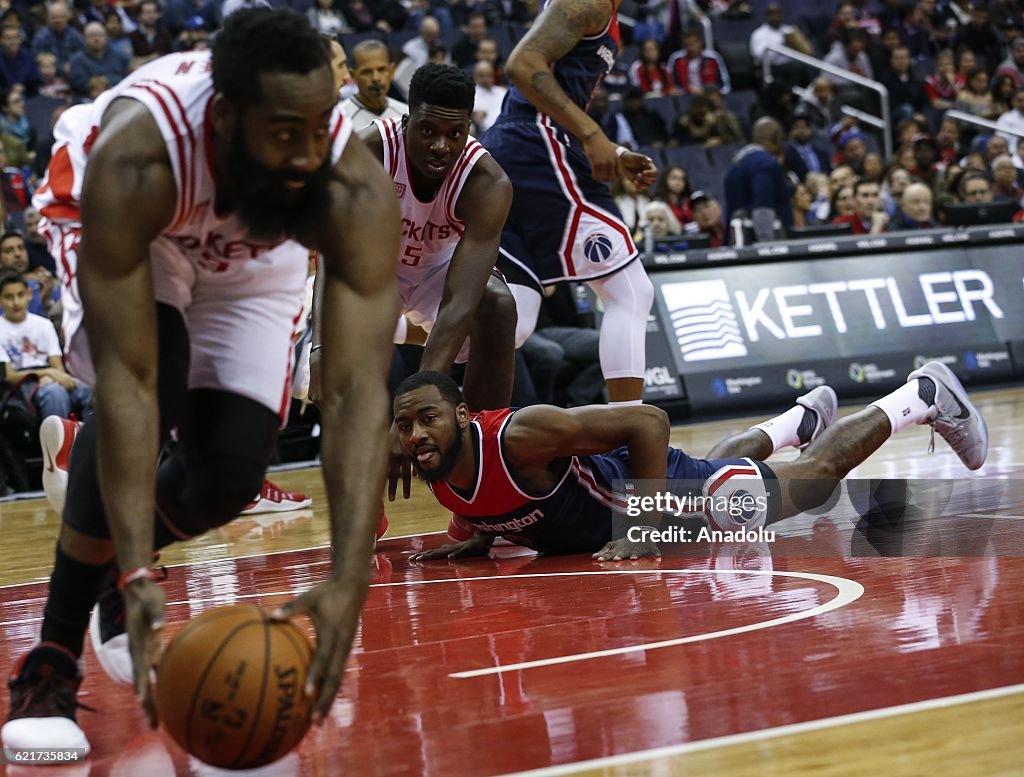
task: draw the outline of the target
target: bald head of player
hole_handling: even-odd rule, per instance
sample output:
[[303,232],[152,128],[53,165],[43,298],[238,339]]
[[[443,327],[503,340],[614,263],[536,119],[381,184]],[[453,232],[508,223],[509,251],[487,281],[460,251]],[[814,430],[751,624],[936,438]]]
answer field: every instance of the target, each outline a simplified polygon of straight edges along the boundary
[[456,383],[447,374],[425,371],[410,376],[397,389],[393,405],[395,426],[404,452],[409,456],[418,475],[428,483],[447,480],[457,466],[472,466],[472,451],[464,445],[469,431],[470,417],[468,408]]
[[470,121],[475,99],[475,83],[466,72],[452,65],[428,63],[414,73],[409,90],[409,114],[403,117],[402,125],[414,180],[430,182],[435,186],[445,178],[462,153],[469,137]]
[[217,199],[220,210],[234,211],[254,235],[269,237],[293,234],[318,221],[327,204],[332,140],[330,120],[337,101],[328,52],[306,18],[284,9],[253,8],[231,15],[214,41],[212,63],[214,94],[211,111],[215,163],[218,168]]

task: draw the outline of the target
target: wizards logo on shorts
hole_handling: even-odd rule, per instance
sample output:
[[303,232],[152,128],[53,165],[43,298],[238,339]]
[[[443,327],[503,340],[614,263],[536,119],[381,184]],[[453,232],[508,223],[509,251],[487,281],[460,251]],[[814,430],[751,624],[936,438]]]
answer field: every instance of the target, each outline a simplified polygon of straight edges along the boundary
[[584,254],[589,261],[593,263],[600,263],[604,262],[610,258],[613,248],[612,240],[603,233],[592,234],[586,238],[583,248]]

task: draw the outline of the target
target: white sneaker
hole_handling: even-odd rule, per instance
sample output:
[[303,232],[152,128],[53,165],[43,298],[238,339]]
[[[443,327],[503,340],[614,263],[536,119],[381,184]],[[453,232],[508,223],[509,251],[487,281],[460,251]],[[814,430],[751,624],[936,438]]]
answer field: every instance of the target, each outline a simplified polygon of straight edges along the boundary
[[68,465],[71,449],[81,424],[77,422],[55,416],[48,416],[43,421],[40,427],[39,435],[43,458],[42,484],[47,499],[58,515],[62,515],[66,496],[68,473]]
[[801,444],[798,448],[802,450],[812,443],[829,427],[835,422],[838,407],[836,393],[832,388],[826,385],[822,385],[796,399],[797,404],[815,412],[817,421],[814,431],[806,443]]
[[[76,698],[82,678],[79,662],[65,648],[51,643],[41,643],[22,656],[15,666],[8,684],[10,692],[10,706],[7,720],[0,731],[4,754],[9,763],[15,763],[18,752],[28,750],[74,750],[79,758],[84,759],[89,753],[91,745],[74,718],[78,704]],[[16,761],[21,764],[52,765],[48,762]]]
[[306,508],[312,504],[312,498],[304,494],[284,491],[268,480],[264,480],[259,494],[255,498],[241,513],[242,515],[275,512],[282,512]]
[[105,674],[116,683],[130,687],[134,685],[133,668],[129,645],[129,639],[124,624],[124,606],[122,594],[114,588],[101,595],[91,613],[89,623],[89,638],[94,652]]
[[980,413],[970,400],[960,381],[947,366],[937,361],[931,361],[909,374],[907,381],[924,377],[932,380],[936,388],[934,404],[936,415],[930,423],[934,432],[928,451],[934,452],[934,433],[939,433],[968,469],[977,470],[986,462],[988,446],[988,436],[986,423]]

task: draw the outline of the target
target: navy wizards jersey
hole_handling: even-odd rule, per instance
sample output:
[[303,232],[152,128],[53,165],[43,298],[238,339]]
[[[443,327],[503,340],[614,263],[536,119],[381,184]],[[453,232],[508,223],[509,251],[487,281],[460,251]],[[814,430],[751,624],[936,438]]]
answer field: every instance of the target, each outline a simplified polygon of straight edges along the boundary
[[[611,7],[611,17],[604,30],[596,35],[582,38],[571,50],[553,65],[553,75],[564,92],[578,107],[585,110],[595,89],[612,69],[620,49],[620,40],[616,9],[617,3],[609,0]],[[509,89],[502,110],[502,116],[507,113],[512,115],[535,114],[536,109],[513,84]],[[548,5],[551,0],[546,0],[544,7]]]
[[[465,519],[480,531],[499,535],[512,542],[547,554],[594,553],[613,538],[613,511],[624,512],[626,505],[623,496],[614,492],[613,482],[631,479],[629,450],[623,447],[601,455],[565,457],[556,485],[546,494],[530,494],[517,483],[505,458],[503,435],[516,410],[506,409],[474,413],[471,418],[471,437],[476,464],[476,475],[471,492],[462,494],[446,481],[429,484],[434,496],[442,506]],[[726,460],[714,462],[691,458],[680,450],[668,448],[668,478],[699,486],[723,467],[733,462],[749,468],[747,460]]]

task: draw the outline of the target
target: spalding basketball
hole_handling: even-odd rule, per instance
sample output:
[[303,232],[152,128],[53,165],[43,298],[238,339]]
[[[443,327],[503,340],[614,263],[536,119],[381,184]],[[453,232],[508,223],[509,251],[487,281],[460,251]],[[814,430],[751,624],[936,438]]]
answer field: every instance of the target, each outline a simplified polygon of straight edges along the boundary
[[309,728],[313,701],[303,691],[313,652],[308,638],[291,623],[271,621],[266,612],[255,606],[233,605],[207,611],[185,626],[168,646],[158,666],[156,693],[157,708],[163,726],[181,747],[205,763],[226,769],[248,769],[262,766],[282,758],[300,742]]

